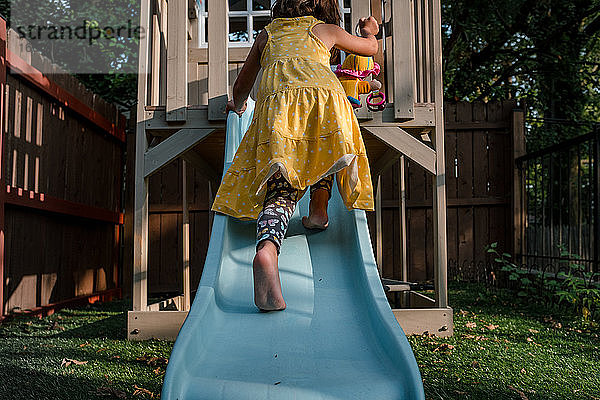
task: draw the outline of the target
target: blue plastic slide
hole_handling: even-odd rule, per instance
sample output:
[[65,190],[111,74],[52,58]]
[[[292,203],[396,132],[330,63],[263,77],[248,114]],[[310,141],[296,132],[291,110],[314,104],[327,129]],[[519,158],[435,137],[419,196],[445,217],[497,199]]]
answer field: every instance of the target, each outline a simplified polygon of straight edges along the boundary
[[[222,215],[215,215],[204,271],[190,312],[177,338],[169,361],[162,392],[162,400],[219,399],[237,400],[252,399],[346,400],[355,399],[424,399],[421,377],[411,348],[388,303],[377,271],[364,211],[347,211],[335,186],[329,206],[330,223],[327,230],[317,233],[303,229],[300,216],[308,214],[308,194],[299,202],[281,249],[279,264],[283,294],[287,304],[286,311],[260,313],[253,303],[252,261],[255,251],[255,223],[241,221]],[[254,103],[249,99],[248,109],[241,118],[231,112],[227,122],[225,170],[229,167],[241,138],[251,122]]]

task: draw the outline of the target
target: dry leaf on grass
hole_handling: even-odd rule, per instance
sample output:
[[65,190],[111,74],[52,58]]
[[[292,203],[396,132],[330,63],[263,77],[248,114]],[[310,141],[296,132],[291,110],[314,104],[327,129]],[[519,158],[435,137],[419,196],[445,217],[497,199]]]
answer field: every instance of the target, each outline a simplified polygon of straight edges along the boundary
[[464,325],[468,328],[473,329],[471,328],[476,328],[477,324],[474,322],[468,322]]
[[474,368],[478,368],[480,365],[478,361],[474,360],[471,364],[472,367]]
[[508,388],[514,391],[520,395],[521,400],[528,400],[528,398],[523,391],[520,390],[510,385],[508,385]]
[[115,397],[119,399],[126,399],[127,397],[125,392],[109,387],[98,387],[95,394],[99,396],[108,397]]
[[528,329],[529,332],[535,334],[539,333],[539,331],[534,329],[530,329],[532,328]]
[[139,361],[143,362],[152,367],[165,367],[168,363],[168,359],[163,357],[156,357],[145,355],[144,356],[136,358],[137,361]]
[[433,350],[433,352],[442,351],[449,351],[455,348],[454,347],[454,346],[449,344],[443,343],[445,344],[442,344]]
[[134,385],[135,390],[133,393],[134,396],[141,396],[145,395],[150,396],[151,399],[155,398],[156,394],[144,388]]
[[61,367],[67,367],[71,365],[71,364],[80,365],[87,364],[88,361],[81,361],[73,359],[63,358],[62,362],[61,363]]
[[489,324],[490,325],[486,325],[484,326],[490,330],[493,330],[499,327],[499,325]]

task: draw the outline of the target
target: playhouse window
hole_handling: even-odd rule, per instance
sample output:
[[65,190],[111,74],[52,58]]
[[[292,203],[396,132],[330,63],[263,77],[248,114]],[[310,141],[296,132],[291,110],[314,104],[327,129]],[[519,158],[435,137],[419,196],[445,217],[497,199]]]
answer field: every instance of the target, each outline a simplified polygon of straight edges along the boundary
[[[257,35],[270,21],[270,9],[275,0],[228,0],[229,10],[229,43],[231,47],[248,47],[252,45]],[[208,19],[207,4],[208,0],[198,0],[199,4],[199,13],[200,47],[207,47],[208,32]],[[338,0],[343,16],[342,26],[348,31],[352,32],[350,24],[350,0]]]

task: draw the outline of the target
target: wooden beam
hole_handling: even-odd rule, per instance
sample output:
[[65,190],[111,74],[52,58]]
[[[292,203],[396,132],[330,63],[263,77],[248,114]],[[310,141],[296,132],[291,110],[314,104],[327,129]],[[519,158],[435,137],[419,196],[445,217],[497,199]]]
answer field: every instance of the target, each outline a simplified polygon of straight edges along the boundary
[[229,75],[228,66],[228,41],[229,29],[228,24],[229,20],[228,15],[228,2],[224,1],[210,1],[208,4],[208,12],[210,16],[208,19],[208,111],[208,120],[226,120],[225,107],[228,100]]
[[159,105],[160,103],[161,84],[167,83],[161,80],[161,44],[162,36],[158,14],[152,14],[152,47],[151,58],[152,62],[151,67],[150,105]]
[[181,129],[210,129],[225,128],[225,121],[208,121],[208,107],[194,109],[188,108],[186,121],[179,123],[167,123],[165,118],[166,116],[164,109],[150,110],[144,111],[145,118],[144,125],[146,130],[153,135],[164,137],[168,136]]
[[398,187],[399,195],[399,214],[400,236],[401,267],[401,279],[405,281],[409,280],[408,273],[407,244],[406,223],[407,219],[406,212],[406,187],[405,164],[405,157],[401,155],[398,168],[399,183]]
[[432,0],[431,24],[432,28],[433,54],[432,52],[434,95],[436,120],[435,128],[432,134],[432,141],[437,155],[434,175],[432,180],[433,186],[433,224],[434,252],[434,283],[436,295],[436,307],[443,308],[448,306],[447,283],[447,255],[446,198],[444,129],[443,100],[442,59],[441,18],[441,9],[440,0]]
[[153,339],[175,340],[188,314],[188,311],[128,311],[128,328],[127,336],[128,340],[137,341]]
[[432,174],[435,174],[436,158],[436,152],[413,136],[402,129],[397,127],[379,127],[369,126],[363,128],[365,129],[392,147],[420,165]]
[[453,310],[448,307],[444,308],[398,309],[392,310],[398,322],[406,335],[415,335],[432,334],[439,337],[449,337],[453,335]]
[[[144,156],[148,147],[145,125],[145,108],[147,104],[149,49],[150,43],[147,35],[143,35],[139,40],[138,79],[138,99],[136,115],[136,135],[134,181],[134,220],[133,243],[133,272],[132,277],[133,283],[132,298],[134,311],[142,311],[147,309],[147,267],[148,231],[148,179],[144,175]],[[145,32],[149,32],[150,22],[150,1],[142,1],[140,9],[140,28]]]
[[7,65],[13,72],[18,74],[26,80],[52,97],[63,106],[73,111],[120,141],[125,142],[125,125],[118,125],[113,122],[109,121],[103,116],[82,102],[77,98],[51,80],[45,75],[20,57],[9,50],[5,48]]
[[394,65],[391,73],[393,85],[394,115],[396,119],[414,119],[415,90],[415,81],[416,77],[414,56],[415,52],[414,45],[414,32],[413,1],[423,1],[421,0],[396,0],[391,3],[392,13],[392,43],[393,61]]
[[13,205],[65,215],[115,224],[123,224],[123,214],[102,208],[89,206],[84,204],[61,199],[41,193],[38,193],[20,188],[7,185],[3,198],[5,203]]
[[[167,136],[176,131],[183,128],[209,128],[216,129],[225,127],[225,120],[208,120],[209,111],[207,106],[189,106],[187,112],[187,120],[179,123],[168,123],[165,118],[165,111],[164,107],[156,106],[145,106],[145,124],[147,131],[156,136]],[[389,106],[382,112],[373,113],[373,120],[359,121],[362,128],[377,127],[423,128],[435,127],[435,108],[432,103],[416,104],[415,111],[415,119],[401,122],[396,121],[393,112],[393,107]]]
[[186,152],[205,138],[214,130],[210,129],[182,129],[177,132],[160,143],[146,151],[144,155],[144,177],[147,178],[158,170]]
[[187,0],[172,0],[168,2],[167,13],[167,72],[166,91],[167,95],[166,100],[166,121],[184,121],[186,118],[186,114],[188,102],[187,93],[187,50],[188,40],[187,36],[188,16],[188,9]]
[[190,278],[190,252],[189,250],[190,246],[189,223],[188,198],[187,193],[188,189],[187,182],[187,162],[182,159],[182,208],[183,212],[182,219],[182,258],[183,264],[182,268],[183,278],[183,310],[188,311],[190,310],[191,297]]
[[371,120],[360,121],[361,127],[372,126],[397,126],[403,128],[423,128],[435,126],[435,105],[432,103],[425,103],[415,104],[413,109],[414,113],[413,119],[402,121],[397,120],[394,113],[395,108],[394,103],[388,103],[384,111],[373,113],[373,119]]

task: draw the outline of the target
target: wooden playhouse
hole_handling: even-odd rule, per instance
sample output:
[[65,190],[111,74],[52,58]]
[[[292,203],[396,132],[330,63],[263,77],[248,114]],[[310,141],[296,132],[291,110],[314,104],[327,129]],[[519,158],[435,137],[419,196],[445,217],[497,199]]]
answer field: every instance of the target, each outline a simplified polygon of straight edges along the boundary
[[[133,309],[128,316],[128,338],[135,340],[151,338],[175,338],[187,314],[191,304],[189,221],[186,177],[191,168],[208,178],[208,193],[214,193],[220,181],[224,151],[225,105],[231,93],[231,87],[256,35],[270,20],[270,0],[195,1],[191,0],[142,0],[140,24],[143,32],[139,49],[139,75],[135,149],[135,196],[133,216]],[[382,240],[380,174],[400,158],[405,157],[424,168],[432,177],[435,300],[413,291],[406,281],[410,270],[405,253],[406,211],[399,212],[402,239],[397,244],[402,254],[402,281],[381,280],[387,290],[400,292],[400,306],[392,311],[407,334],[427,332],[442,336],[452,335],[452,309],[448,307],[447,286],[446,192],[445,178],[440,0],[339,0],[346,29],[351,31],[361,16],[373,15],[381,24],[379,53],[374,57],[383,69],[379,77],[389,103],[383,112],[370,112],[364,107],[357,111],[377,191],[375,221],[377,261],[381,272]],[[182,294],[149,305],[148,284],[149,231],[148,226],[149,196],[148,185],[149,177],[177,158],[182,158],[182,266]],[[404,194],[404,167],[399,170],[399,196]]]

